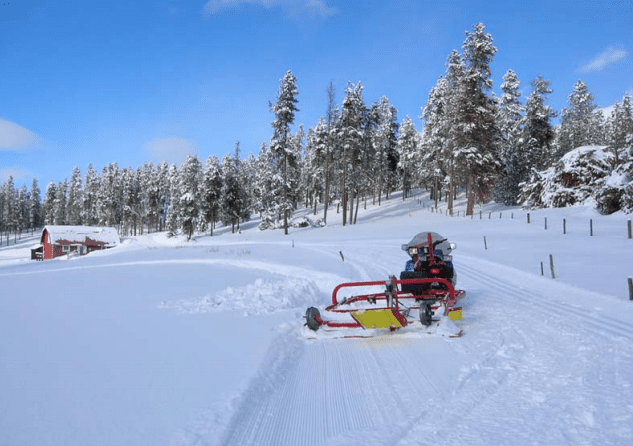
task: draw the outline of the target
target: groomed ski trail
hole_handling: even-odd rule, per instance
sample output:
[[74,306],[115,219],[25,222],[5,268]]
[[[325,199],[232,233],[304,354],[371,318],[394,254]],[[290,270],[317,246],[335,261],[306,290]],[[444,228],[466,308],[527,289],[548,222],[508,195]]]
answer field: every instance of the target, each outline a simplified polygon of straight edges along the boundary
[[[320,341],[304,341],[291,334],[281,336],[271,350],[267,361],[249,387],[225,432],[221,445],[289,445],[304,446],[358,444],[378,445],[395,443],[409,426],[408,420],[419,416],[428,408],[418,403],[438,393],[451,391],[436,381],[435,374],[440,371],[423,365],[434,350],[447,348],[441,339],[429,339],[421,344],[418,339],[400,339],[386,336],[370,339],[343,339]],[[400,364],[399,372],[392,364]]]

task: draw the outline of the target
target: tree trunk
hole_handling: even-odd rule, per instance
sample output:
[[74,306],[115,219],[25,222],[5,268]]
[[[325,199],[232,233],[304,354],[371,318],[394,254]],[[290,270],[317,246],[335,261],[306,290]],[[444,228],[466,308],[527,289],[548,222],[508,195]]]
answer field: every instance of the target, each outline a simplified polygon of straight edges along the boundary
[[471,173],[469,176],[468,184],[467,201],[467,206],[466,215],[473,215],[474,209],[474,201],[473,182],[473,178]]

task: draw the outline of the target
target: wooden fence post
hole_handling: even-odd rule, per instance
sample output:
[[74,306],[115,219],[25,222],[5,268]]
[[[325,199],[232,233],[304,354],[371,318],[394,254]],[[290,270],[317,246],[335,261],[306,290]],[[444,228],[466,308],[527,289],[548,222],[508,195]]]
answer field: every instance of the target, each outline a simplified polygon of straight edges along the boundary
[[484,236],[484,240],[485,250],[487,250],[487,241],[486,236]]
[[593,236],[593,221],[594,220],[590,219],[590,236]]
[[527,223],[530,224],[530,215],[531,214],[527,213]]
[[564,217],[563,222],[563,234],[566,234],[566,220]]
[[632,239],[633,238],[632,229],[632,224],[630,218],[627,222],[628,232],[628,239]]
[[553,257],[551,253],[549,256],[550,264],[551,274],[553,279],[557,278],[556,277],[555,273]]
[[544,229],[546,230],[548,229],[547,224],[547,217],[545,217],[544,224]]
[[629,296],[629,300],[632,301],[633,301],[633,279],[632,277],[628,277],[627,281],[628,281]]

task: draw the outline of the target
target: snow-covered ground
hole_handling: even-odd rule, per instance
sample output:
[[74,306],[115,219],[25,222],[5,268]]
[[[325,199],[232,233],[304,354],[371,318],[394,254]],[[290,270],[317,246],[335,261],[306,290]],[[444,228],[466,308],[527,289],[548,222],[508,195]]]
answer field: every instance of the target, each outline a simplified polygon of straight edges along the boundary
[[[429,210],[428,203],[395,195],[388,201],[359,212],[359,225],[343,227],[334,209],[328,213],[329,227],[258,232],[256,221],[245,224],[240,235],[221,227],[214,237],[199,236],[190,242],[157,234],[124,238],[120,247],[82,257],[41,262],[27,260],[37,235],[0,248],[0,445],[31,445],[487,445],[492,444],[633,445],[633,303],[628,300],[627,276],[633,276],[633,240],[627,239],[627,215],[600,216],[587,207],[530,211],[530,225],[525,211],[489,205],[472,217],[449,216]],[[400,272],[407,258],[399,246],[424,229],[439,232],[459,246],[454,253],[459,288],[466,290],[463,319],[454,323],[465,332],[462,338],[394,332],[367,339],[329,339],[306,336],[303,317],[307,306],[326,306],[337,283],[359,280],[379,280]],[[556,280],[549,273],[549,254],[554,258]]]

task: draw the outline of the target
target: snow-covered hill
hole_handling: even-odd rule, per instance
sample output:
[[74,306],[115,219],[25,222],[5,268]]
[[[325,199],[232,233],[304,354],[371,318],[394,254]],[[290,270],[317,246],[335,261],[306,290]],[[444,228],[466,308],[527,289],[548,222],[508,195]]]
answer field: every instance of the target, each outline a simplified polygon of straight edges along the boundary
[[[627,239],[627,216],[620,213],[605,217],[586,207],[536,211],[528,212],[488,205],[471,218],[431,211],[422,196],[404,201],[396,194],[390,201],[359,211],[359,225],[343,227],[334,209],[328,213],[329,227],[294,229],[285,237],[282,231],[257,231],[257,222],[247,223],[238,235],[221,228],[214,237],[199,236],[190,242],[157,234],[126,238],[120,247],[82,257],[41,262],[28,261],[31,238],[0,250],[0,445],[17,445],[479,445],[497,444],[628,445],[633,441],[633,303],[628,300],[627,276],[633,276],[633,240]],[[407,259],[399,246],[424,229],[449,237],[458,247],[454,254],[459,287],[466,290],[463,319],[455,322],[465,333],[459,340],[429,335],[405,336],[397,332],[370,339],[308,339],[302,319],[307,306],[325,306],[335,285],[345,281],[380,279],[399,273]],[[549,276],[549,254],[554,258],[556,279]]]

